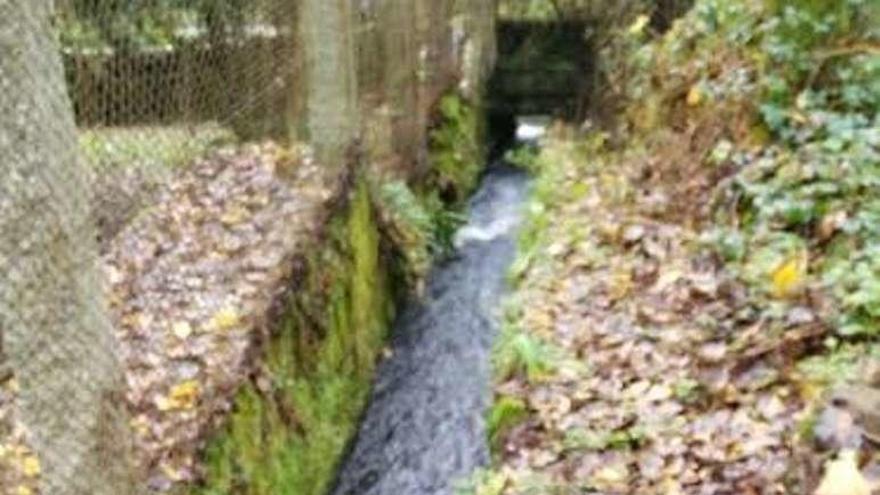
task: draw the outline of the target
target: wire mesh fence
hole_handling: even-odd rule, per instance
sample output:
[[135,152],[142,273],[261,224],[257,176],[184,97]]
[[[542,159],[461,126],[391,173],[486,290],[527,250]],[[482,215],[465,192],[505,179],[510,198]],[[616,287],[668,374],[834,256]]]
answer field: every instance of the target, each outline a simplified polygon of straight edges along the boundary
[[166,179],[170,168],[184,166],[215,145],[238,140],[287,137],[286,108],[291,105],[298,72],[295,46],[296,10],[293,2],[273,0],[164,1],[110,2],[70,0],[58,5],[55,18],[60,37],[66,80],[78,127],[84,158],[97,173],[97,214],[103,238],[111,237],[148,198],[156,183]]
[[99,258],[100,248],[155,197],[155,193],[175,172],[219,145],[253,139],[284,138],[296,67],[294,52],[295,3],[282,1],[100,1],[74,0],[54,4],[47,1],[0,1],[0,41],[3,126],[0,135],[4,157],[0,185],[0,259],[4,280],[0,287],[0,326],[5,354],[0,399],[0,490],[4,493],[69,493],[118,494],[131,492],[134,462],[130,449],[123,368],[107,304]]
[[[328,164],[359,135],[372,160],[422,164],[433,107],[441,94],[466,78],[467,63],[487,66],[490,56],[470,60],[465,48],[469,30],[491,28],[493,1],[472,2],[476,20],[462,16],[456,1],[396,0],[357,2],[341,0],[0,0],[0,225],[0,473],[0,494],[129,494],[141,486],[164,492],[199,477],[191,458],[207,421],[197,420],[191,406],[229,409],[223,399],[243,377],[233,376],[191,386],[195,379],[253,355],[249,334],[204,337],[200,327],[247,327],[247,306],[275,274],[269,263],[280,258],[267,247],[290,248],[275,238],[295,232],[275,224],[297,222],[289,187],[263,173],[262,158],[287,161],[300,140],[328,150]],[[199,345],[222,345],[221,360]],[[236,289],[218,286],[247,277]],[[490,42],[470,49],[489,54]],[[155,418],[173,412],[174,420]]]

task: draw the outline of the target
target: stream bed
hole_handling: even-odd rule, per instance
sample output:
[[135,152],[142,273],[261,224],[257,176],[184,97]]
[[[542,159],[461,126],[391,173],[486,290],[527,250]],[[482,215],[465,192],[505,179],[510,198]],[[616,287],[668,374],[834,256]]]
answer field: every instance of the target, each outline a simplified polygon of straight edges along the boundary
[[371,399],[350,452],[339,472],[333,495],[451,495],[456,482],[469,477],[474,470],[489,463],[490,458],[484,419],[491,402],[491,351],[498,328],[501,302],[507,290],[506,275],[515,255],[516,237],[528,191],[528,177],[524,172],[499,164],[489,168],[470,204],[467,224],[457,232],[455,256],[434,268],[424,298],[406,306],[395,324],[390,344],[391,356],[379,365]]

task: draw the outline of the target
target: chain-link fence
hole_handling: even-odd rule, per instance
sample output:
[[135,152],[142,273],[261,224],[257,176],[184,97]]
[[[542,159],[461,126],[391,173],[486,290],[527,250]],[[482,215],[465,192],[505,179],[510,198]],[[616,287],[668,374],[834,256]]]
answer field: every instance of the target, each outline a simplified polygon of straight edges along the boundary
[[124,368],[105,294],[98,246],[106,246],[133,217],[154,201],[160,188],[178,171],[220,145],[256,139],[288,138],[288,108],[293,102],[297,59],[295,53],[296,8],[293,2],[221,0],[203,1],[167,0],[121,1],[69,0],[61,2],[8,0],[0,1],[0,109],[3,115],[0,136],[4,156],[0,176],[0,259],[4,281],[0,286],[0,326],[5,354],[0,399],[0,492],[15,494],[44,493],[130,493],[135,463],[131,451]]
[[255,362],[253,330],[284,279],[285,250],[293,249],[302,212],[319,203],[279,169],[315,158],[329,167],[344,160],[346,149],[360,142],[369,160],[397,172],[422,168],[434,104],[449,90],[478,93],[477,76],[491,64],[492,38],[471,36],[472,32],[492,33],[493,0],[465,2],[425,0],[0,0],[0,291],[0,494],[128,494],[142,487],[165,492],[199,477],[195,457],[201,438],[228,409],[229,397]]
[[67,0],[59,5],[54,19],[59,32],[66,79],[77,122],[83,158],[96,171],[96,211],[103,238],[111,237],[145,202],[156,183],[161,182],[172,168],[184,166],[216,144],[258,138],[287,137],[286,110],[293,102],[297,60],[295,46],[296,11],[291,1],[265,0],[167,0],[117,1]]

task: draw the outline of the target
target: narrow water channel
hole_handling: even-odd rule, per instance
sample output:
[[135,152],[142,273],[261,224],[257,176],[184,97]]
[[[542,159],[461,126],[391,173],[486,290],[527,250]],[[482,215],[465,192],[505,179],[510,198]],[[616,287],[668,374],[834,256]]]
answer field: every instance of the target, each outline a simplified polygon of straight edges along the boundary
[[468,477],[473,471],[489,462],[484,417],[490,402],[491,350],[497,330],[500,304],[506,290],[506,274],[515,254],[515,239],[528,189],[528,178],[524,173],[504,165],[495,165],[486,172],[480,188],[471,201],[468,222],[456,235],[456,256],[435,269],[424,298],[405,309],[395,326],[391,342],[392,356],[380,365],[372,397],[353,447],[338,476],[334,495],[450,495],[455,481]]

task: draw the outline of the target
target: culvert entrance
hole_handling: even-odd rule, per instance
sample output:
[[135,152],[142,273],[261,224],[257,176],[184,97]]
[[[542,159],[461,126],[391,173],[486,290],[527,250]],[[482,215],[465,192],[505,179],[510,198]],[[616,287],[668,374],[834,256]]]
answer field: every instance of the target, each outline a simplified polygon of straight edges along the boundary
[[587,35],[587,23],[582,21],[500,20],[497,28],[498,44],[498,63],[489,84],[489,106],[493,115],[546,115],[567,120],[577,120],[584,112],[585,98],[588,93],[591,65],[590,48]]

